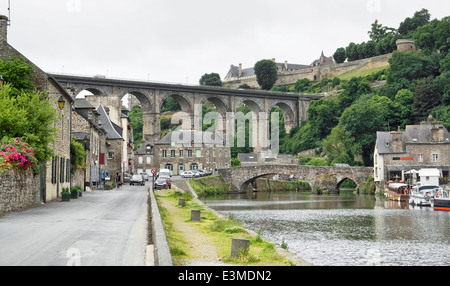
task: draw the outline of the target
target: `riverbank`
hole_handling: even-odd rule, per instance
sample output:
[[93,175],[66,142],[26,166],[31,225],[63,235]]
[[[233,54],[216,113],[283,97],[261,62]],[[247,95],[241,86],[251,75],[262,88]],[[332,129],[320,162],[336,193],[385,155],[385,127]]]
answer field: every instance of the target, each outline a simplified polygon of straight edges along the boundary
[[[156,197],[171,251],[174,265],[183,265],[187,266],[196,265],[216,266],[223,265],[276,266],[310,265],[309,263],[295,256],[276,245],[266,241],[259,235],[244,228],[239,221],[224,217],[208,207],[190,194],[189,190],[184,190],[174,185],[173,190],[158,190],[154,192]],[[242,238],[250,240],[250,249],[248,253],[241,255],[236,258],[230,258],[231,242],[232,238]],[[201,221],[191,221],[191,212],[194,208],[201,211]],[[186,200],[183,206],[179,205],[179,198]],[[180,186],[185,184],[179,183]]]

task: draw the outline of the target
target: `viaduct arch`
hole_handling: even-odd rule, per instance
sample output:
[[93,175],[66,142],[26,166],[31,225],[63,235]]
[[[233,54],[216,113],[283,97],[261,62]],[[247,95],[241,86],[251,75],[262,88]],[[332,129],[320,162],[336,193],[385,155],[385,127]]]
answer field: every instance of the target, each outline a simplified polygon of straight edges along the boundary
[[160,139],[160,117],[162,104],[169,97],[173,97],[179,102],[183,112],[190,115],[193,130],[197,129],[193,123],[202,119],[195,109],[207,100],[211,101],[216,107],[224,122],[223,126],[226,130],[225,120],[227,112],[235,112],[240,103],[246,103],[257,115],[260,111],[269,114],[273,106],[279,106],[283,113],[287,133],[291,128],[300,125],[301,120],[307,120],[307,109],[311,100],[323,98],[323,94],[309,95],[302,95],[290,93],[272,92],[257,90],[244,90],[205,86],[195,86],[176,84],[168,84],[140,81],[69,75],[49,74],[72,95],[76,95],[85,89],[96,95],[102,95],[123,97],[127,94],[132,94],[140,101],[143,108],[143,139],[147,142],[152,142]]

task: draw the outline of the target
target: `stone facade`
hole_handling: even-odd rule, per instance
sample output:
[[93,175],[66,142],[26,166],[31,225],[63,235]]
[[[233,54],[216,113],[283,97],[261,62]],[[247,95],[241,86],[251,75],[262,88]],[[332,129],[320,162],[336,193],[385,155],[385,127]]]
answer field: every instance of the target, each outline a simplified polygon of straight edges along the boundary
[[377,139],[374,154],[374,178],[378,189],[382,189],[385,184],[391,180],[401,180],[406,181],[405,174],[407,171],[414,170],[418,171],[423,168],[439,168],[443,177],[448,177],[450,172],[450,135],[447,129],[439,122],[429,120],[418,125],[407,125],[405,131],[377,132]]
[[[179,175],[184,171],[199,169],[205,169],[213,172],[219,169],[231,167],[231,158],[230,149],[221,143],[213,146],[209,146],[202,143],[186,144],[182,144],[176,143],[176,140],[172,140],[172,133],[169,133],[159,141],[155,143],[149,143],[141,142],[139,149],[135,152],[134,163],[134,167],[137,173],[146,172],[150,174],[150,169],[155,169],[158,171],[161,169],[171,169],[174,175]],[[211,136],[212,133],[195,131],[190,131],[184,130],[180,136],[185,138],[187,133]]]
[[4,213],[21,211],[29,207],[32,207],[40,204],[39,175],[34,175],[32,169],[26,170],[13,170],[13,172],[5,175],[0,175],[0,214]]
[[[7,43],[7,17],[0,15],[0,57],[7,57],[12,55],[24,58],[27,63],[34,67],[34,71],[33,80],[37,87],[37,89],[46,93],[49,100],[57,111],[57,118],[54,123],[54,127],[58,129],[55,140],[51,145],[54,151],[53,159],[43,164],[42,188],[41,190],[42,194],[41,198],[45,202],[51,201],[60,197],[60,193],[64,187],[70,187],[71,176],[70,175],[70,145],[71,139],[70,134],[72,105],[73,101],[71,97],[53,78],[43,71],[10,45]],[[65,101],[64,107],[60,109],[57,102],[61,98]]]

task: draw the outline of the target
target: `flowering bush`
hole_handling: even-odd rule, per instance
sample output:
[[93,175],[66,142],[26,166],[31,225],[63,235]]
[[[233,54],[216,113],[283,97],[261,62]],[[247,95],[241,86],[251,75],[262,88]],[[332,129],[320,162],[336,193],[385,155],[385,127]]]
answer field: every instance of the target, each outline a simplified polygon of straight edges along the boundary
[[10,170],[14,168],[21,168],[25,169],[29,167],[33,167],[37,165],[38,161],[35,157],[34,149],[29,146],[25,143],[19,138],[11,138],[11,139],[4,137],[1,142],[0,153],[0,169],[6,170]]

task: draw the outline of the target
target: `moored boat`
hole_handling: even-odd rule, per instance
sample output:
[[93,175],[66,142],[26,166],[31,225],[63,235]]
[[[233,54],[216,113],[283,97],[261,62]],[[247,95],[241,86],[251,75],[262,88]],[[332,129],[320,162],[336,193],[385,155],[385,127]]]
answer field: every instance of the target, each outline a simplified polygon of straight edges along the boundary
[[409,195],[409,200],[410,204],[420,206],[431,206],[435,194],[439,191],[440,187],[435,185],[424,185],[418,184],[414,186],[413,186]]
[[436,194],[433,203],[433,209],[436,210],[441,210],[450,211],[450,201],[449,194],[448,190],[443,190],[441,187],[440,189]]
[[386,186],[385,193],[386,197],[390,200],[398,201],[402,202],[409,201],[409,194],[408,185],[403,183],[397,183],[391,182]]

